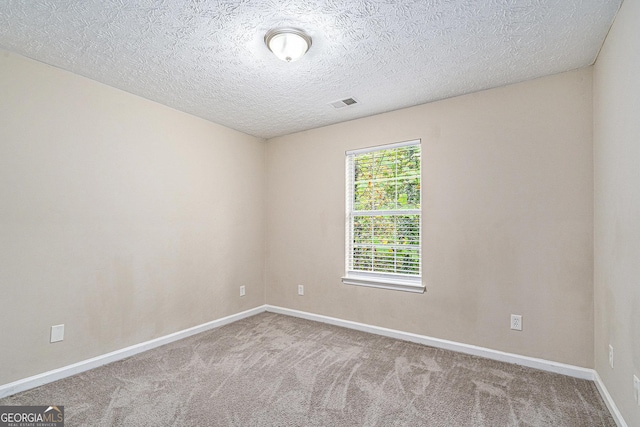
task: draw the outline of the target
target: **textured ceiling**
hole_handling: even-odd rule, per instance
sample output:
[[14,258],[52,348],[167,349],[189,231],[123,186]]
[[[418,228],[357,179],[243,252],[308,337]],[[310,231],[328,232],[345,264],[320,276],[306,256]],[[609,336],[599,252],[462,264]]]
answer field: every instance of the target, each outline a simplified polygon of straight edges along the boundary
[[[0,5],[0,47],[73,72],[212,121],[262,138],[277,136],[582,67],[593,63],[622,0],[1,0]],[[263,38],[268,29],[281,26],[300,27],[313,37],[313,44],[307,55],[295,63],[280,62],[265,46]],[[328,103],[348,97],[355,97],[360,104],[336,110]]]

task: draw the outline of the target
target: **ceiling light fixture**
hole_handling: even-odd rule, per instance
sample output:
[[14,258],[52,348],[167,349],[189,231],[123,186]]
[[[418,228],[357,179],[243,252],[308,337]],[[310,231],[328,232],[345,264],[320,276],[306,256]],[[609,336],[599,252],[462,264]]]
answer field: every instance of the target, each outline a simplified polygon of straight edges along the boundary
[[284,61],[291,62],[298,60],[308,51],[312,43],[311,37],[301,30],[293,28],[279,28],[269,30],[266,34],[264,39],[267,46],[278,58]]

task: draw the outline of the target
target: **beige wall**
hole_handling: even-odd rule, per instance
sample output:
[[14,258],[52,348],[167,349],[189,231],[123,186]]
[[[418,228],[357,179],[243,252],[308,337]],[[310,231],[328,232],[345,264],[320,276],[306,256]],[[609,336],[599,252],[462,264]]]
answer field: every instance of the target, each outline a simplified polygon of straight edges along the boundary
[[[595,367],[629,426],[640,426],[640,409],[634,401],[632,374],[640,376],[640,26],[640,0],[625,0],[595,65],[594,80],[595,240]],[[610,368],[608,362],[608,344],[614,347],[614,369]]]
[[[264,301],[264,200],[265,150],[263,141],[72,74],[0,50],[0,320],[0,385],[261,305]],[[50,325],[65,323],[65,341],[49,345]],[[247,286],[247,297],[238,297],[241,284]]]
[[[593,367],[593,263],[592,72],[589,68],[269,140],[267,146],[267,303],[585,367]],[[428,292],[419,294],[342,285],[340,279],[344,271],[344,150],[422,138],[423,166],[423,280]],[[523,332],[509,330],[510,313],[523,315]],[[305,284],[305,296],[296,295],[296,284]]]
[[[0,329],[0,385],[261,305],[266,303],[587,367],[593,367],[593,222],[592,77],[590,68],[269,140],[266,145],[260,140],[51,67],[0,50],[0,287],[5,328]],[[344,271],[344,150],[419,138],[423,140],[423,247],[425,295],[342,285],[340,279]],[[66,338],[62,343],[48,344],[50,325],[66,323]],[[509,331],[509,314],[523,314],[524,331]],[[306,285],[303,298],[296,295],[296,284]],[[240,284],[247,286],[247,297],[237,296]]]

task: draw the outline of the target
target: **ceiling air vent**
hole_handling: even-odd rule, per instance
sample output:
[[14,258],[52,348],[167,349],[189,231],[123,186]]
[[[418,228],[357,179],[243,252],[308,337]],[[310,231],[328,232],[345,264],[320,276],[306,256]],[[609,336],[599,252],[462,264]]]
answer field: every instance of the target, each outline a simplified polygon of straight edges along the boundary
[[357,104],[359,102],[353,98],[347,98],[345,99],[333,102],[330,103],[330,105],[337,109]]

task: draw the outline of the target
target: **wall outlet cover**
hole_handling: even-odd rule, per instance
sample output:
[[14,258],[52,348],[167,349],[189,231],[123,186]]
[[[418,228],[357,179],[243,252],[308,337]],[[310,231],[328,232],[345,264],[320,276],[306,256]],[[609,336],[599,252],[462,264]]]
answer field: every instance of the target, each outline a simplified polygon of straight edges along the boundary
[[304,295],[304,285],[298,285],[298,295]]
[[64,324],[60,324],[62,325],[55,325],[51,327],[51,331],[50,340],[51,343],[62,341],[64,338]]
[[609,348],[609,354],[608,356],[609,360],[609,364],[612,369],[614,368],[614,352],[613,347],[610,343]]
[[522,316],[513,314],[511,316],[511,321],[510,325],[512,330],[522,331]]
[[638,406],[640,406],[640,379],[635,375],[633,376],[634,390],[634,398]]
[[245,286],[243,285],[241,286],[240,287],[240,296],[245,296],[246,292]]

